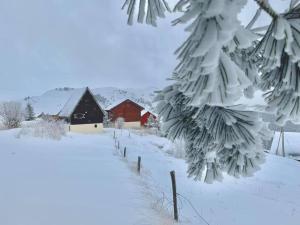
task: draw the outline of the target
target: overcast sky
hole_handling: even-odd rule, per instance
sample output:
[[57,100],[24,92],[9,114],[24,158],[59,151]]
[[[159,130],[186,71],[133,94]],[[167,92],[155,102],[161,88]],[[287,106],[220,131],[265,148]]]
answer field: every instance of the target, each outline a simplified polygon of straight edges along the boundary
[[[160,88],[166,85],[166,78],[170,77],[172,70],[176,64],[175,57],[173,53],[185,37],[181,26],[175,27],[170,26],[170,22],[175,15],[170,16],[164,20],[160,20],[158,28],[142,25],[127,26],[125,11],[120,10],[123,0],[0,0],[0,100],[20,98],[33,95],[39,95],[47,90],[58,87],[80,87],[85,86],[96,87],[111,86],[124,88],[129,87],[142,87],[155,86]],[[246,21],[256,12],[256,5],[251,1],[241,18]],[[274,0],[278,9],[282,9],[282,2],[288,2],[281,0]],[[261,21],[267,22],[266,15]]]

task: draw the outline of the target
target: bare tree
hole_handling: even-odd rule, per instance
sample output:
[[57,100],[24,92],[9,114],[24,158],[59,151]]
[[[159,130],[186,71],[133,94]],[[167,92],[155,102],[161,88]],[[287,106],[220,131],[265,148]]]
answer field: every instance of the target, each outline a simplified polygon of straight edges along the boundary
[[20,125],[24,118],[23,111],[21,103],[12,101],[8,102],[5,102],[1,104],[0,105],[0,119],[1,119],[4,126],[9,129],[14,128],[20,127]]

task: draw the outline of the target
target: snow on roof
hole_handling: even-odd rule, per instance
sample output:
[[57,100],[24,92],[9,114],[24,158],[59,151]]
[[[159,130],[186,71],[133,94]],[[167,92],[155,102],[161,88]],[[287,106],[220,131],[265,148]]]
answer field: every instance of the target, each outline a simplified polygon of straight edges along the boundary
[[69,117],[72,113],[77,105],[84,94],[88,89],[89,88],[79,88],[81,89],[76,89],[66,103],[60,112],[59,111],[59,116],[65,117]]
[[145,109],[141,111],[141,116],[142,116],[149,111]]
[[152,111],[147,109],[145,109],[141,111],[141,116],[142,116],[148,112],[157,117],[158,115]]

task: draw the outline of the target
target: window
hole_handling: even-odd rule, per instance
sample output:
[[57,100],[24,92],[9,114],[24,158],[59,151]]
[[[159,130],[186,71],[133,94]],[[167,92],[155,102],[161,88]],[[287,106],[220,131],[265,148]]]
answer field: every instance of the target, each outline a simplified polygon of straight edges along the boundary
[[74,114],[73,118],[74,116],[74,119],[84,119],[85,118],[85,114],[83,113],[78,113]]

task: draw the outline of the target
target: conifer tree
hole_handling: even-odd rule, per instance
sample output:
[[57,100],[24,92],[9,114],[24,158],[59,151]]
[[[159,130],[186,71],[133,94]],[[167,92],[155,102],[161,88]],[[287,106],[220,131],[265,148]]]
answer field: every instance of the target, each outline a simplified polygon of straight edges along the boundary
[[[159,93],[157,97],[159,115],[163,122],[163,128],[170,139],[183,138],[186,144],[188,175],[198,180],[204,177],[204,181],[209,183],[221,179],[224,172],[237,177],[252,175],[264,160],[264,149],[262,141],[268,138],[268,131],[257,113],[243,105],[236,105],[237,101],[243,97],[252,97],[257,86],[270,91],[267,96],[269,109],[275,111],[279,122],[283,123],[288,120],[296,121],[300,112],[300,8],[298,0],[292,0],[288,12],[281,15],[275,12],[266,0],[254,0],[260,8],[258,12],[248,26],[243,26],[238,19],[238,15],[246,4],[248,0],[179,0],[173,10],[182,14],[173,24],[188,24],[185,29],[189,34],[188,38],[176,51],[179,62],[172,77],[174,82]],[[138,6],[138,22],[142,22],[147,10],[146,23],[156,26],[156,19],[163,16],[169,8],[164,0],[127,0],[123,6],[128,6],[129,24],[132,24],[135,6]],[[267,31],[262,37],[254,33],[251,28],[262,10],[268,13],[273,20]]]
[[151,128],[157,128],[159,127],[158,120],[154,118],[154,117],[151,113],[147,120],[146,127]]
[[27,103],[25,110],[25,117],[26,121],[31,121],[34,119],[35,113],[34,115],[34,110],[31,104],[29,103]]

